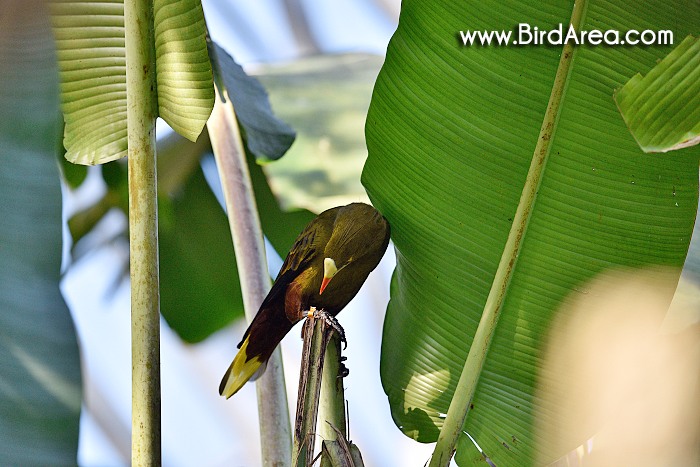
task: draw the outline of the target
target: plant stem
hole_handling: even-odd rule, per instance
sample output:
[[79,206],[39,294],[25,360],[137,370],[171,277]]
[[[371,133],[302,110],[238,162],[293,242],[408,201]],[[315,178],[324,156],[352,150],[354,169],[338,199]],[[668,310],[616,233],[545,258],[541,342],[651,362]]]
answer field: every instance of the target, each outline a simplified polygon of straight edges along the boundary
[[343,380],[340,374],[340,340],[337,333],[333,333],[326,348],[325,353],[323,370],[321,382],[319,412],[319,421],[320,425],[318,431],[322,439],[327,440],[335,440],[340,436],[347,438],[345,404]]
[[333,333],[326,348],[323,368],[319,409],[319,425],[318,432],[323,441],[323,452],[321,460],[321,467],[333,466],[338,457],[351,458],[350,445],[347,441],[347,425],[343,377],[340,373],[341,365],[341,342],[337,333]]
[[132,466],[160,465],[161,461],[159,295],[158,256],[157,200],[155,144],[156,97],[155,86],[155,59],[153,33],[153,6],[150,0],[126,0],[124,6],[126,58],[128,151],[129,215],[131,288],[132,368]]
[[[533,157],[512,226],[476,332],[436,444],[430,463],[430,467],[448,466],[454,453],[457,440],[462,431],[489,347],[494,334],[502,306],[516,265],[520,247],[526,231],[549,154],[550,144],[554,136],[574,54],[573,44],[567,43],[563,48],[555,78]],[[587,0],[580,0],[575,3],[570,23],[578,31],[583,20],[587,4]]]
[[[246,316],[250,323],[270,288],[270,281],[264,247],[264,242],[251,181],[238,127],[231,100],[227,97],[225,104],[221,98],[221,93],[226,93],[224,88],[217,86],[216,99],[213,111],[207,126],[221,179],[238,268]],[[280,348],[276,348],[269,360],[265,373],[256,381],[263,465],[286,467],[291,464],[291,430]]]
[[326,349],[333,330],[327,326],[323,319],[308,318],[304,323],[304,340],[300,372],[298,397],[294,432],[293,465],[297,467],[306,467],[311,465],[313,459],[321,384]]

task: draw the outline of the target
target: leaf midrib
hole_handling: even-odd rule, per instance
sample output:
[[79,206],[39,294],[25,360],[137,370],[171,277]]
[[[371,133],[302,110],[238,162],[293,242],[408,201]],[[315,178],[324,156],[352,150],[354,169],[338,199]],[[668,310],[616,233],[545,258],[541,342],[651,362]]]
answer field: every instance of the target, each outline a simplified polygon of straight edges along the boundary
[[[470,406],[488,351],[517,262],[519,252],[532,213],[555,133],[575,54],[575,50],[572,44],[566,43],[563,48],[546,111],[516,213],[476,332],[436,444],[430,467],[448,465],[468,414]],[[579,32],[584,19],[588,4],[587,0],[575,1],[570,23]]]

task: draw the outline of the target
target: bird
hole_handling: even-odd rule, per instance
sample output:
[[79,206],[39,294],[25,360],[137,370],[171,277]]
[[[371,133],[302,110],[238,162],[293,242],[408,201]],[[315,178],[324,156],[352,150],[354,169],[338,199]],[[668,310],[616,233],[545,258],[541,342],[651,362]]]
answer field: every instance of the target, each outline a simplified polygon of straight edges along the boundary
[[366,203],[353,203],[325,210],[311,221],[299,235],[288,254],[275,281],[238,346],[239,350],[226,372],[219,387],[219,394],[229,399],[249,380],[253,380],[264,372],[267,361],[276,347],[295,324],[307,316],[308,311],[314,308],[334,317],[355,297],[371,271],[377,267],[388,246],[390,235],[389,223],[379,211]]

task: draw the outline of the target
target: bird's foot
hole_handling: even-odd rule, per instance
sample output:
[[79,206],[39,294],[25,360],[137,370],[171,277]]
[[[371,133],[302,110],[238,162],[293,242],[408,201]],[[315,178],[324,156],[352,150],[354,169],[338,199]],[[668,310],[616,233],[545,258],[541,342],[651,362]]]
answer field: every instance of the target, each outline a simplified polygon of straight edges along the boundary
[[344,378],[348,376],[349,374],[349,370],[345,364],[344,363],[347,359],[347,357],[342,356],[341,358],[340,356],[340,361],[338,374],[338,378]]
[[317,319],[322,319],[325,323],[333,328],[338,334],[343,345],[343,349],[347,349],[347,342],[344,330],[336,318],[328,313],[322,309],[316,309],[315,307],[311,307],[308,314],[308,317],[313,317]]

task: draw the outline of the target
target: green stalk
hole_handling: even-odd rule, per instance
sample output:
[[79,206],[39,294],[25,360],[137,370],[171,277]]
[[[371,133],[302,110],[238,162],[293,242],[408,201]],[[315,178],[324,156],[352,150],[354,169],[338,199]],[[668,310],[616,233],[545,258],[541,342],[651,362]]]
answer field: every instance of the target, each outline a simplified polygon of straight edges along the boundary
[[[339,376],[340,360],[340,344],[338,334],[325,320],[311,317],[305,321],[303,331],[304,336],[294,434],[293,465],[297,467],[304,467],[312,465],[315,441],[317,422],[320,417],[322,425],[319,431],[324,439],[324,444],[328,442],[345,446],[349,457],[350,450],[346,439],[344,393],[342,380]],[[319,417],[319,407],[322,407],[323,412]],[[327,461],[321,465],[328,465]]]
[[[227,91],[217,83],[216,100],[212,114],[207,126],[221,179],[234,246],[242,291],[245,311],[248,322],[252,320],[270,288],[270,281],[265,253],[263,237],[251,181],[239,130],[231,100],[222,101],[221,94]],[[267,371],[256,381],[263,465],[286,467],[291,464],[291,431],[280,348],[276,348],[268,362]]]
[[304,341],[302,354],[294,435],[293,460],[292,465],[298,467],[306,467],[312,464],[315,441],[321,381],[328,335],[332,331],[325,326],[325,322],[321,319],[308,318],[304,323]]
[[347,438],[345,403],[343,379],[340,374],[340,339],[337,333],[333,333],[326,348],[321,382],[319,412],[319,425],[318,432],[323,440],[333,441],[340,437]]
[[128,155],[129,215],[131,288],[132,359],[132,466],[160,465],[161,461],[159,295],[156,162],[155,151],[156,94],[155,89],[155,60],[153,24],[153,6],[150,0],[126,0],[124,6],[126,54]]
[[[318,421],[318,433],[323,441],[321,467],[328,467],[340,465],[345,465],[358,467],[362,465],[358,449],[347,441],[347,424],[343,377],[340,372],[341,368],[341,343],[338,333],[332,333],[330,340],[326,348],[322,373]],[[360,461],[353,462],[353,450],[359,457]]]
[[338,436],[337,440],[331,441],[324,440],[323,443],[321,467],[364,467],[364,463],[360,452],[356,445],[349,442],[343,437]]
[[[476,332],[436,444],[430,463],[430,467],[448,466],[454,453],[457,440],[462,431],[476,387],[478,382],[517,261],[518,255],[536,199],[537,193],[550,151],[550,144],[555,133],[573,59],[574,51],[572,44],[567,44],[563,47],[558,67],[531,164],[510,232]],[[580,0],[575,3],[570,23],[578,31],[583,20],[587,5],[587,0]]]

